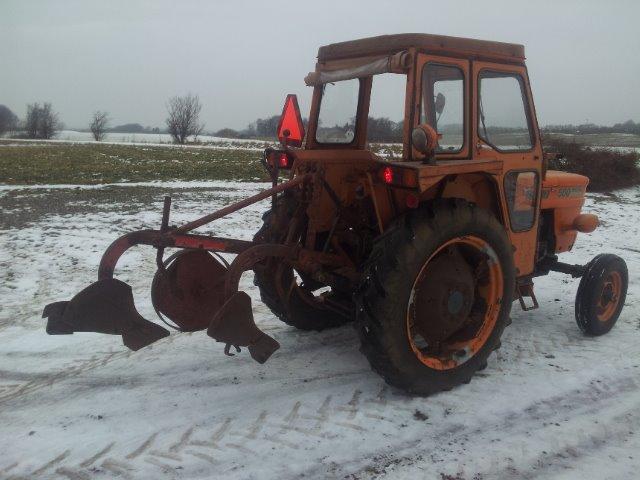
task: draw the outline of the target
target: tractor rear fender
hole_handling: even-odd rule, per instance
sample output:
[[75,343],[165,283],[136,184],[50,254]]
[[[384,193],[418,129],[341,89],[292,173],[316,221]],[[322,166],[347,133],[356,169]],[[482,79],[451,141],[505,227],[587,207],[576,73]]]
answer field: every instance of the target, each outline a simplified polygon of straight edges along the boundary
[[504,176],[478,172],[454,176],[450,176],[448,181],[441,188],[441,198],[461,198],[476,205],[484,210],[491,212],[504,228],[512,244],[517,276],[529,274],[533,271],[535,265],[537,244],[538,240],[537,227],[539,209],[536,205],[533,215],[533,224],[526,230],[521,231],[513,229],[513,224],[509,221],[504,186]]
[[492,213],[498,220],[502,224],[506,226],[505,216],[502,208],[498,186],[494,178],[490,175],[479,173],[471,173],[460,175],[449,175],[436,185],[433,198],[460,198],[475,204],[483,209]]

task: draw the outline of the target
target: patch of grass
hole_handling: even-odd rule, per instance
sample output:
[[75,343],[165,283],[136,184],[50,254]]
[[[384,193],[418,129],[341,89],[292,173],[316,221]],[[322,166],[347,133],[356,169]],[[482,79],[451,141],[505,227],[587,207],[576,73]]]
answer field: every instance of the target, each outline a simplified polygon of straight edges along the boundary
[[545,151],[562,154],[560,158],[549,160],[548,169],[558,170],[581,174],[590,178],[588,190],[602,192],[625,188],[640,184],[640,169],[639,165],[640,155],[635,151],[621,151],[609,149],[587,147],[576,143],[556,138],[550,139],[545,136]]
[[[267,181],[268,177],[260,163],[259,142],[246,145],[239,144],[200,148],[192,146],[151,146],[89,143],[83,144],[44,142],[30,142],[18,143],[7,140],[0,140],[0,184],[92,184],[178,180],[214,180]],[[583,174],[591,179],[589,187],[590,191],[608,191],[640,184],[639,153],[588,147],[556,137],[545,136],[545,150],[564,153],[564,158],[549,161],[549,168]],[[398,144],[373,144],[369,147],[377,154],[390,158],[401,158],[402,146]]]
[[30,143],[18,145],[0,141],[0,183],[9,184],[92,184],[172,180],[218,180],[265,181],[269,178],[260,163],[261,151],[236,148],[201,148],[102,144]]

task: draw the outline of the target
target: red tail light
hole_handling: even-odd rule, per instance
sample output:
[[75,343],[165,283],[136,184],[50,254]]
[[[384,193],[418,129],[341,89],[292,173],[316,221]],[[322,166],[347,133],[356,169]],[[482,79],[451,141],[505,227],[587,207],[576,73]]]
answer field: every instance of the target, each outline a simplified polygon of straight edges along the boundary
[[385,167],[382,171],[382,177],[383,181],[387,184],[392,184],[394,179],[393,170],[391,167]]
[[278,164],[280,168],[290,168],[289,162],[289,158],[285,152],[281,153],[280,154],[278,158]]
[[388,185],[409,188],[418,188],[418,181],[417,172],[415,169],[386,165],[381,168],[378,172],[379,177],[381,181]]
[[273,168],[277,167],[279,169],[291,169],[293,165],[293,159],[290,154],[285,151],[279,150],[268,150],[266,153],[266,157],[269,167]]

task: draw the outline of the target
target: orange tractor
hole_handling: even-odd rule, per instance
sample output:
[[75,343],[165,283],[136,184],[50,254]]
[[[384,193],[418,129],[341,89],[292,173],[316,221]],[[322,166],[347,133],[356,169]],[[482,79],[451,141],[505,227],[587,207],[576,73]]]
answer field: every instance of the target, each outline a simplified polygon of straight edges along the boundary
[[[359,334],[362,350],[373,368],[389,383],[413,393],[428,394],[468,382],[474,373],[484,368],[490,353],[498,348],[514,300],[527,310],[537,307],[533,279],[554,270],[581,278],[575,305],[577,325],[588,335],[601,335],[612,329],[624,305],[628,279],[625,261],[614,255],[599,255],[584,266],[559,262],[556,254],[571,250],[578,232],[591,232],[599,225],[596,215],[580,213],[588,181],[584,176],[547,170],[522,45],[422,34],[401,34],[337,43],[319,48],[316,69],[304,79],[314,89],[306,136],[295,96],[288,95],[278,131],[281,148],[265,150],[262,161],[272,180],[272,188],[179,227],[169,224],[170,198],[166,198],[160,229],[127,233],[109,246],[101,261],[97,281],[68,301],[47,305],[43,312],[50,335],[87,331],[121,335],[126,346],[136,350],[170,334],[168,330],[143,318],[135,309],[131,287],[113,277],[119,256],[136,244],[157,248],[157,270],[150,295],[160,318],[180,331],[202,330],[225,346],[225,354],[245,346],[256,361],[265,362],[280,344],[259,329],[253,320],[250,296],[237,290],[242,272],[253,270],[262,301],[284,322],[302,330],[320,330],[353,322]],[[373,152],[368,139],[374,95],[386,102],[385,78],[395,79],[403,118],[397,133],[403,151],[390,159]],[[258,201],[271,199],[262,227],[250,242],[189,232]],[[229,265],[220,253],[238,254]],[[166,249],[179,249],[167,258]]]

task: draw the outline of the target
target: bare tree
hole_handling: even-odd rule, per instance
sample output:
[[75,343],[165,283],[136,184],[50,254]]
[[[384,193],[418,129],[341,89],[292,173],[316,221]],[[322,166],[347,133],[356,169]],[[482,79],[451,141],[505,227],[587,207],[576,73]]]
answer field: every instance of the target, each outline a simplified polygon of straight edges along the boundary
[[199,116],[202,106],[197,95],[189,94],[181,97],[177,96],[170,99],[167,106],[168,114],[166,121],[168,131],[175,143],[184,144],[189,136],[193,136],[195,138],[203,132],[204,124],[199,124]]
[[39,103],[37,103],[27,105],[27,112],[26,117],[24,123],[24,129],[28,138],[37,138],[40,120],[39,121],[41,109]]
[[91,125],[90,123],[90,129],[92,133],[95,140],[99,141],[103,140],[106,133],[106,129],[109,121],[107,112],[97,111],[93,114]]
[[46,139],[52,138],[61,127],[61,124],[57,113],[53,111],[51,103],[46,102],[48,103],[44,103],[41,109],[40,120],[40,129],[39,133],[41,138]]
[[31,104],[27,106],[27,115],[25,121],[25,130],[29,138],[38,138],[51,139],[62,126],[57,113],[53,111],[51,103],[47,102],[41,106],[37,103]]
[[9,108],[4,105],[0,105],[0,136],[7,132],[14,133],[17,129],[18,122],[18,118]]

